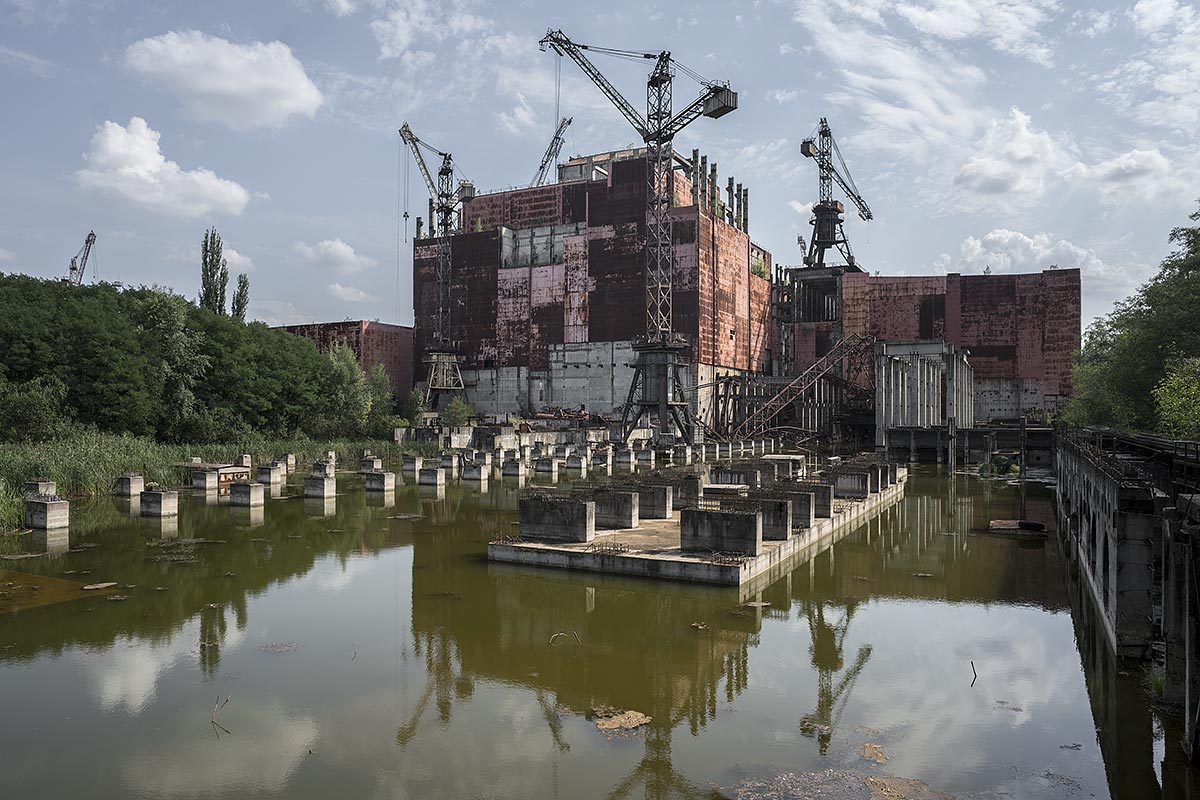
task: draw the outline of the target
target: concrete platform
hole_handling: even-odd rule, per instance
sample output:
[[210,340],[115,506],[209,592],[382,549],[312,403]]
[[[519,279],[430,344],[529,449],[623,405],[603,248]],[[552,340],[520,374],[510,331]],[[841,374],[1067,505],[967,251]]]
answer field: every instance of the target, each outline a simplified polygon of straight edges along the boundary
[[[545,542],[523,541],[493,542],[488,545],[488,560],[495,562],[731,586],[766,585],[785,571],[823,551],[903,498],[907,469],[897,470],[897,482],[861,500],[838,500],[830,517],[816,519],[812,528],[795,530],[790,538],[782,541],[764,540],[758,555],[737,559],[715,559],[706,554],[681,551],[679,519],[640,519],[638,529],[598,532],[592,542]],[[612,544],[624,548],[622,552],[605,551]]]

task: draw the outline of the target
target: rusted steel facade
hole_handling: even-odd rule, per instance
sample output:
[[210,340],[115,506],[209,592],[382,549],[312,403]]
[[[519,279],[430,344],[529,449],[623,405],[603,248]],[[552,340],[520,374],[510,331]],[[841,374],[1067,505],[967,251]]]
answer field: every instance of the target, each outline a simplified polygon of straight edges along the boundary
[[367,320],[350,321],[283,326],[282,330],[312,340],[320,352],[325,352],[336,343],[342,343],[348,346],[356,355],[362,368],[368,372],[376,364],[381,364],[391,380],[393,391],[401,398],[412,390],[414,371],[413,328]]
[[[1036,408],[1052,410],[1071,394],[1071,367],[1081,342],[1081,283],[1078,269],[1058,269],[1029,274],[887,277],[836,270],[812,270],[812,280],[819,282],[835,281],[836,312],[828,318],[796,323],[792,326],[792,369],[802,369],[828,351],[837,337],[859,332],[883,341],[943,339],[968,352],[974,373],[977,419],[1017,416]],[[807,271],[799,270],[802,282]],[[862,377],[869,383],[869,371]]]
[[[464,203],[462,233],[454,237],[450,325],[465,371],[517,367],[546,371],[554,345],[627,341],[645,332],[645,160],[636,156],[607,162],[608,176],[597,180],[584,180],[478,196]],[[688,339],[692,361],[739,370],[765,369],[770,366],[769,282],[749,273],[751,254],[769,270],[771,254],[751,243],[747,234],[691,204],[691,184],[685,175],[677,171],[673,215],[676,262],[674,271],[673,328]],[[415,350],[421,354],[431,334],[436,305],[434,278],[436,239],[414,241]]]

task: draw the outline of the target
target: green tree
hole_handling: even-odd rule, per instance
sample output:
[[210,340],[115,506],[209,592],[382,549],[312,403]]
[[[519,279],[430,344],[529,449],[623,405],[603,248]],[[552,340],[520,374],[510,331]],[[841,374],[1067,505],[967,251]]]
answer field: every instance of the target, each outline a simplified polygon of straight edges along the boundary
[[64,407],[67,391],[65,384],[54,375],[38,377],[22,383],[9,383],[0,377],[0,442],[39,442],[56,438],[64,434],[69,427],[69,412]]
[[228,281],[228,269],[227,262],[223,255],[223,242],[214,227],[206,230],[202,241],[201,258],[201,288],[199,298],[199,305],[215,314],[225,315],[225,300]]
[[354,436],[362,432],[366,425],[371,409],[371,396],[366,377],[353,350],[343,343],[336,343],[326,353],[330,368],[327,376],[325,393],[327,400],[326,424],[331,434],[342,436]]
[[[1117,305],[1111,314],[1093,324],[1087,332],[1073,375],[1075,396],[1063,416],[1071,423],[1104,425],[1118,428],[1154,430],[1170,423],[1160,416],[1165,406],[1156,403],[1157,391],[1175,364],[1200,356],[1200,258],[1200,227],[1177,227],[1170,232],[1169,241],[1177,247],[1161,264],[1159,272],[1131,296]],[[1200,221],[1200,210],[1189,216],[1192,221]],[[1177,381],[1168,385],[1178,389]]]
[[239,321],[244,322],[249,300],[249,280],[246,274],[242,273],[238,275],[236,291],[232,300],[230,316]]
[[396,400],[391,385],[391,380],[382,364],[375,363],[367,375],[367,390],[370,400],[370,406],[365,433],[374,438],[391,438],[394,429],[399,424],[395,415]]
[[419,424],[426,409],[426,398],[424,393],[419,389],[413,388],[401,404],[399,411],[400,416],[408,420],[410,425],[414,427]]
[[461,395],[455,395],[440,413],[443,422],[450,427],[461,427],[467,424],[475,414],[475,409]]
[[195,387],[203,379],[211,364],[211,359],[201,353],[202,334],[188,328],[189,303],[180,296],[156,290],[138,292],[131,315],[145,333],[143,349],[152,368],[151,385],[159,400],[156,432],[160,439],[180,441],[194,430],[195,419],[203,409],[195,394]]
[[1167,374],[1153,390],[1158,418],[1159,432],[1165,435],[1179,438],[1200,439],[1200,358],[1191,358],[1178,361],[1172,365]]

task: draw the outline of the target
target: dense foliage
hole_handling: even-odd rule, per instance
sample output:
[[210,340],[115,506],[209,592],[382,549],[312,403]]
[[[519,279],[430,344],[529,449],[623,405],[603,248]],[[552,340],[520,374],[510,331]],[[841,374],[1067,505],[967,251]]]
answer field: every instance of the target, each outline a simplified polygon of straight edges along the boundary
[[156,288],[120,289],[109,284],[74,286],[17,275],[0,275],[0,380],[0,441],[40,441],[62,435],[64,427],[93,427],[102,432],[149,437],[165,442],[230,442],[254,434],[274,436],[390,436],[395,405],[385,375],[364,375],[352,353],[340,347],[322,356],[309,340],[202,308],[177,295]]
[[[1200,227],[1176,227],[1168,237],[1177,249],[1164,260],[1157,275],[1088,329],[1074,374],[1076,396],[1064,414],[1070,423],[1156,431],[1171,436],[1200,438],[1200,231]],[[1189,218],[1200,222],[1200,210]]]

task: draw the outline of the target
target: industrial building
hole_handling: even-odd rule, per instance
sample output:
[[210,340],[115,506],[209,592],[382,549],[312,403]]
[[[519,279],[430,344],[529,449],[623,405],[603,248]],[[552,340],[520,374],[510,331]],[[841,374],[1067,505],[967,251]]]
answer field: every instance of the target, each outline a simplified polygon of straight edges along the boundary
[[282,330],[313,341],[319,351],[324,352],[337,343],[345,344],[355,353],[363,370],[368,371],[380,363],[391,380],[392,388],[397,397],[405,397],[412,389],[414,384],[413,339],[413,327],[397,325],[368,320],[348,320],[340,322],[314,323],[282,326]]
[[[1080,344],[1080,273],[1072,268],[1019,275],[880,276],[868,274],[855,265],[782,267],[749,235],[749,190],[730,178],[722,186],[716,163],[694,151],[690,159],[675,154],[673,205],[673,326],[687,344],[683,384],[694,417],[711,432],[731,428],[833,351],[838,342],[856,335],[863,344],[798,392],[785,419],[800,429],[830,435],[873,440],[875,390],[873,342],[943,340],[968,360],[973,374],[973,419],[976,424],[1024,416],[1042,418],[1070,395],[1070,366]],[[647,189],[645,150],[628,150],[573,158],[560,165],[556,184],[461,197],[461,231],[452,237],[448,325],[462,371],[465,397],[482,413],[499,414],[557,406],[619,416],[633,376],[633,340],[645,331],[645,201]],[[421,355],[430,342],[436,319],[438,238],[414,239],[415,349]]]

